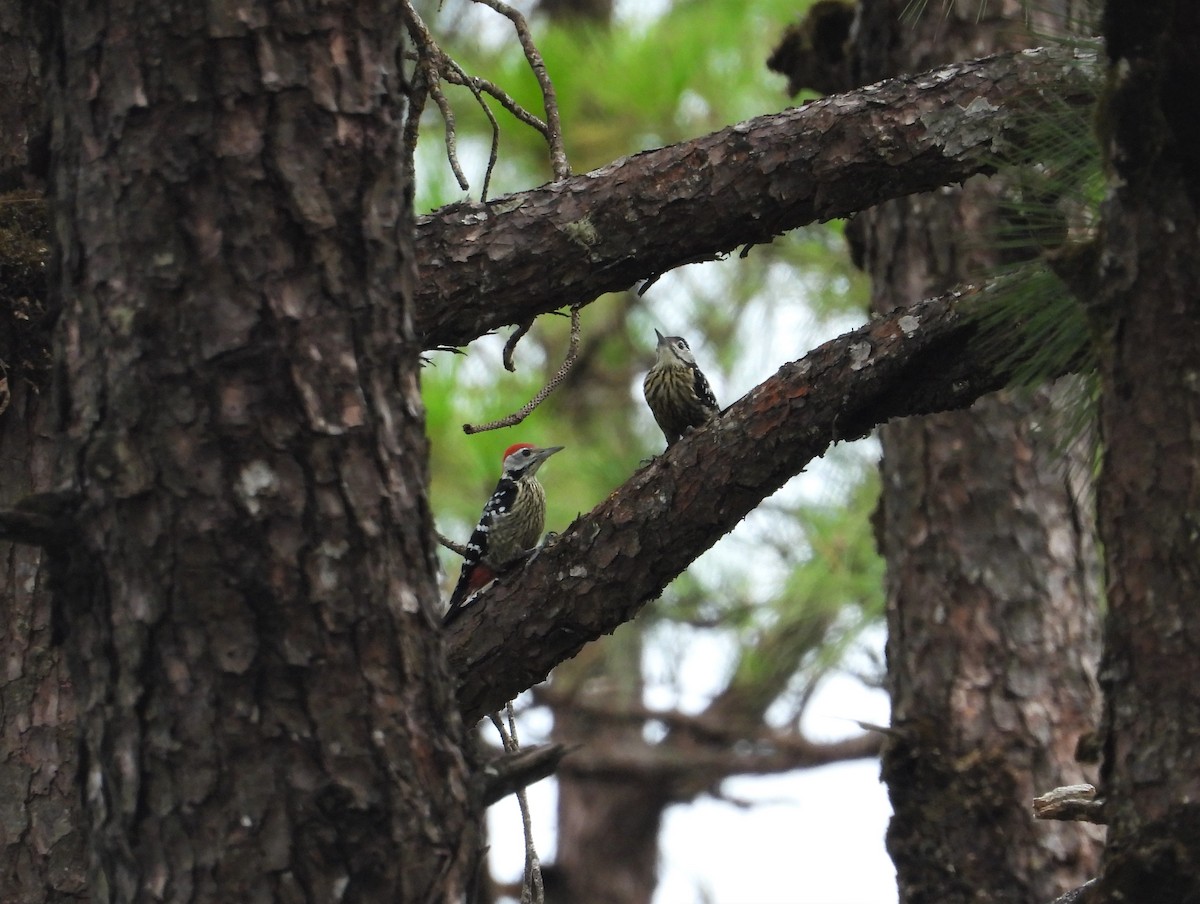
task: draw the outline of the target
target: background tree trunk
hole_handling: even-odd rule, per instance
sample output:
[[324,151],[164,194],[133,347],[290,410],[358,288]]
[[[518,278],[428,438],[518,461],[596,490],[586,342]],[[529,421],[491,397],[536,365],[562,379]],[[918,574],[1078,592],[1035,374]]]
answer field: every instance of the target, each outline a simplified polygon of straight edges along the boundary
[[[667,786],[630,771],[614,770],[606,775],[582,774],[566,765],[558,774],[557,851],[554,867],[561,874],[565,896],[560,900],[577,904],[649,904],[657,885],[659,853],[658,838],[663,813],[670,802]],[[628,630],[606,639],[554,671],[553,690],[567,697],[565,705],[555,707],[554,741],[565,744],[612,749],[643,746],[643,726],[639,721],[615,722],[600,720],[575,704],[590,698],[633,709],[642,706],[641,651],[640,631]]]
[[1123,0],[1109,0],[1104,27],[1111,64],[1118,73],[1101,120],[1109,130],[1116,180],[1104,210],[1098,293],[1091,312],[1102,340],[1102,426],[1105,448],[1099,496],[1100,528],[1107,554],[1108,613],[1102,676],[1106,697],[1103,776],[1110,828],[1102,900],[1200,901],[1200,737],[1200,703],[1194,679],[1200,647],[1200,525],[1200,383],[1197,366],[1200,343],[1200,161],[1198,124],[1191,100],[1200,88],[1200,7],[1181,2],[1145,6]]
[[[1088,831],[1073,823],[1038,824],[1030,816],[1029,801],[1036,793],[1084,778],[1073,757],[1077,739],[1095,726],[1096,586],[1089,497],[1070,478],[1090,474],[1086,443],[1064,452],[1055,424],[1054,392],[1032,394],[1004,391],[980,401],[968,412],[907,419],[883,427],[883,494],[878,532],[887,561],[888,681],[899,739],[885,747],[883,770],[895,812],[888,835],[902,902],[1047,901],[1095,874],[1101,846]],[[999,258],[987,245],[999,184],[974,178],[963,187],[886,203],[861,215],[857,222],[877,311],[887,311],[985,275]],[[961,2],[929,9],[915,23],[900,23],[904,2],[865,0],[858,55],[861,82],[1033,42],[1019,27],[1025,12],[1022,4]],[[1038,22],[1048,31],[1063,19]]]
[[431,613],[436,599],[417,348],[411,336],[411,201],[400,126],[405,87],[398,79],[402,30],[397,11],[335,3],[286,8],[241,4],[186,10],[149,1],[122,5],[67,2],[51,10],[54,229],[58,244],[53,276],[63,304],[57,342],[67,454],[60,477],[81,491],[70,541],[52,550],[78,702],[94,900],[449,901],[463,899],[474,852],[461,747],[463,732]]

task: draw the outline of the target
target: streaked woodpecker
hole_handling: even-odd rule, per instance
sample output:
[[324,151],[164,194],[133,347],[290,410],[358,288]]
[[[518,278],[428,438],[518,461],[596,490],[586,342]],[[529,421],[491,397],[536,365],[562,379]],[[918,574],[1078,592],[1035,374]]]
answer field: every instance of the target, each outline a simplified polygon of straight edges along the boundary
[[643,387],[646,400],[669,445],[675,442],[691,428],[699,427],[720,410],[706,378],[699,368],[686,340],[678,336],[664,336],[657,329],[657,360],[644,379]]

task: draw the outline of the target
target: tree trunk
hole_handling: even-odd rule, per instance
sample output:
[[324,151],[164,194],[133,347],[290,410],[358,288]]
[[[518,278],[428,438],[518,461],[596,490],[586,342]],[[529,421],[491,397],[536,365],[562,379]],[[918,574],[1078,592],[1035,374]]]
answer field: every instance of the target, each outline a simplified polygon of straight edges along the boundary
[[[76,781],[75,698],[59,649],[52,644],[51,604],[39,548],[3,542],[0,570],[0,659],[5,665],[0,677],[0,899],[9,904],[46,904],[78,899],[87,889],[87,863],[79,789]],[[11,403],[0,418],[0,447],[3,451],[4,473],[0,491],[0,507],[7,507],[33,492],[48,490],[53,460],[53,444],[46,429],[46,407],[34,383],[21,379],[12,381]]]
[[[76,770],[74,694],[58,649],[53,645],[50,598],[40,548],[0,542],[0,762],[0,899],[9,904],[42,904],[77,899],[86,889],[86,860]],[[22,189],[38,182],[30,167],[30,151],[38,145],[43,112],[36,50],[23,29],[20,3],[0,0],[0,155],[0,207],[0,231],[5,248],[0,273],[0,508],[9,508],[32,493],[51,490],[55,448],[48,428],[46,312],[40,301],[46,236],[44,204],[39,193]]]
[[1101,536],[1107,552],[1108,615],[1102,676],[1106,699],[1103,778],[1111,834],[1101,900],[1200,902],[1200,759],[1200,707],[1195,678],[1200,645],[1200,525],[1200,383],[1197,366],[1200,343],[1200,159],[1197,123],[1191,102],[1200,86],[1200,8],[1190,3],[1135,4],[1126,0],[1109,0],[1105,28],[1115,77],[1102,122],[1109,128],[1117,180],[1103,211],[1100,292],[1092,314],[1102,338],[1102,428],[1105,444],[1099,499]]
[[151,2],[95,6],[73,0],[53,9],[50,42],[56,290],[63,307],[56,340],[66,458],[59,479],[79,492],[69,540],[50,550],[80,712],[82,775],[92,857],[91,894],[96,901],[451,901],[463,898],[474,851],[461,747],[463,732],[431,613],[436,598],[417,349],[412,337],[411,199],[402,140],[401,26],[396,10],[335,2],[300,8],[237,3],[188,9]]
[[[658,838],[662,815],[670,801],[665,783],[648,784],[644,777],[618,769],[607,775],[581,774],[568,766],[558,773],[557,852],[553,868],[560,874],[564,896],[559,900],[573,904],[649,904],[657,885]],[[609,749],[643,745],[642,724],[635,720],[619,723],[597,719],[584,710],[573,709],[571,703],[602,699],[610,705],[636,707],[642,705],[641,634],[633,625],[587,648],[584,653],[555,670],[552,691],[564,697],[564,703],[555,707],[554,740],[565,745]]]
[[[1075,823],[1035,824],[1028,803],[1037,792],[1083,779],[1073,755],[1077,739],[1095,725],[1094,662],[1097,634],[1089,503],[1070,478],[1087,474],[1087,449],[1079,446],[1064,455],[1055,429],[1054,392],[1029,395],[1006,391],[979,402],[971,411],[898,421],[882,428],[884,492],[878,529],[887,562],[888,678],[898,739],[885,749],[883,770],[895,812],[888,835],[902,902],[1047,901],[1095,874],[1099,844]],[[877,311],[886,311],[986,274],[997,258],[985,245],[998,185],[976,179],[959,188],[887,203],[858,218]],[[915,24],[901,23],[902,2],[865,3],[858,55],[864,81],[923,68],[939,59],[981,54],[1021,40],[1015,33],[1023,11],[1015,1],[980,10],[975,2],[928,10]]]

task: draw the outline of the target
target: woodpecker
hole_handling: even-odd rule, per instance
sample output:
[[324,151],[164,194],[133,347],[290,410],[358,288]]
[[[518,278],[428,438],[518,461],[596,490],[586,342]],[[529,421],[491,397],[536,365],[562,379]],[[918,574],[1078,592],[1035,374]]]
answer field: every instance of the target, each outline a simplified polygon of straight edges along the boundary
[[644,379],[643,387],[646,400],[669,445],[673,444],[690,428],[699,427],[720,410],[708,382],[698,367],[686,339],[676,336],[663,336],[657,329],[657,360]]
[[502,475],[468,542],[460,577],[451,595],[442,624],[448,624],[462,612],[471,596],[505,569],[529,554],[536,546],[544,529],[546,500],[544,489],[534,475],[545,461],[564,447],[539,448],[527,442],[508,447],[504,454]]

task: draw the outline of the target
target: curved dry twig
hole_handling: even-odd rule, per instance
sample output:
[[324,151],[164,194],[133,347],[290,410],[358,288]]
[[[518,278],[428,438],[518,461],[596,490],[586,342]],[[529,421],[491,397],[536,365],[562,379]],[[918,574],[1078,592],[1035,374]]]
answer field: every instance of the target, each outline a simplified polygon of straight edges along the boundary
[[517,325],[513,332],[505,344],[502,357],[503,365],[508,372],[515,372],[515,364],[513,358],[517,344],[529,331],[535,320],[531,319]]
[[538,131],[547,140],[555,180],[571,175],[566,157],[555,93],[541,56],[534,43],[526,20],[520,13],[497,0],[478,0],[512,21],[520,42],[541,89],[547,117],[545,122],[526,110],[504,91],[492,82],[469,74],[438,45],[428,27],[409,0],[402,0],[401,9],[405,24],[415,49],[416,69],[411,83],[410,96],[413,106],[406,123],[406,136],[415,140],[420,116],[428,97],[432,97],[444,121],[447,159],[459,185],[466,192],[470,187],[459,162],[457,152],[456,120],[451,105],[441,89],[442,82],[465,87],[471,92],[489,120],[492,131],[491,153],[485,175],[481,200],[485,200],[498,156],[499,124],[484,95],[492,97],[517,119]]
[[542,92],[546,115],[546,137],[550,150],[551,163],[556,180],[566,178],[571,175],[563,141],[555,91],[541,55],[533,40],[526,20],[520,12],[500,0],[474,0],[502,14],[512,22],[528,61]]
[[[480,425],[464,424],[462,429],[468,435],[516,425],[520,423],[554,391],[565,379],[573,367],[577,358],[580,339],[580,306],[572,306],[571,313],[570,341],[567,354],[562,364],[545,386],[528,402],[519,410],[503,418]],[[527,331],[528,327],[518,327],[517,339]],[[509,339],[514,345],[516,340]]]
[[439,544],[449,549],[456,554],[465,558],[467,551],[466,545],[457,543],[444,535],[439,531],[434,531]]

